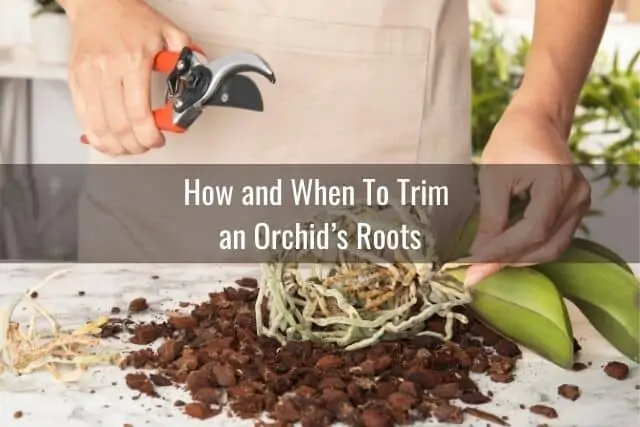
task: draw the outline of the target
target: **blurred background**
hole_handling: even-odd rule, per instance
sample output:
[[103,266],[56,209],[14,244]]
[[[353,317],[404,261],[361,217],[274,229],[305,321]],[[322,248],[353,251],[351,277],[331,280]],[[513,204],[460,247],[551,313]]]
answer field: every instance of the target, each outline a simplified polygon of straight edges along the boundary
[[[7,164],[24,163],[82,164],[87,160],[88,150],[77,142],[81,131],[74,115],[66,80],[66,57],[68,53],[69,33],[64,12],[51,0],[0,0],[0,259],[29,259],[44,256],[55,259],[73,259],[75,255],[75,196],[82,179],[77,174],[79,168],[67,168],[52,175],[40,168],[42,176],[25,173],[26,168],[11,168]],[[582,231],[591,233],[592,238],[615,249],[622,240],[639,238],[622,230],[615,231],[610,225],[617,215],[626,215],[617,207],[639,200],[640,166],[640,0],[616,0],[598,57],[580,100],[570,144],[578,163],[603,164],[592,175],[595,206]],[[476,156],[481,153],[491,131],[518,85],[533,27],[534,0],[468,0],[471,23],[473,88],[473,145]]]

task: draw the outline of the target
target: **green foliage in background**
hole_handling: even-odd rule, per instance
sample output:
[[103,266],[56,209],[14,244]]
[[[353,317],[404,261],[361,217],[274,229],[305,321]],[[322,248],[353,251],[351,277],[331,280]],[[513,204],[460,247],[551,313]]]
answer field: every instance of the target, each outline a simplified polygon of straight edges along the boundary
[[58,4],[56,0],[34,0],[37,5],[37,9],[32,16],[35,17],[46,13],[63,14],[65,13],[65,10]]
[[[600,53],[584,87],[579,102],[569,143],[576,162],[582,165],[595,164],[605,171],[594,179],[608,179],[610,192],[623,184],[636,189],[640,187],[640,77],[634,67],[640,56],[639,50],[627,64],[620,64],[617,52],[611,59]],[[473,79],[472,116],[472,139],[474,155],[478,156],[484,148],[493,129],[520,83],[527,54],[530,47],[530,40],[521,36],[514,49],[509,50],[504,41],[504,37],[496,32],[490,23],[473,22],[471,30],[472,38],[472,75]],[[592,140],[587,144],[587,138]]]

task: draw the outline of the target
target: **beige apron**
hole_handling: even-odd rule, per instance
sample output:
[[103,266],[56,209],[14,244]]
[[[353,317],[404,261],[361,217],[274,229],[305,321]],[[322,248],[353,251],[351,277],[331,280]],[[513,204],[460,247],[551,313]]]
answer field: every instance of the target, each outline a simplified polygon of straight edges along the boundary
[[[235,109],[209,109],[184,135],[167,135],[167,146],[142,155],[111,159],[93,151],[93,163],[248,164],[359,164],[468,164],[471,158],[470,109],[469,30],[467,1],[458,0],[154,0],[149,3],[191,34],[195,42],[204,49],[209,59],[237,50],[251,50],[266,59],[276,73],[277,81],[274,86],[257,74],[254,78],[264,97],[265,111],[260,113]],[[153,211],[159,207],[141,206],[136,195],[143,194],[150,182],[122,182],[118,192],[90,177],[81,203],[80,250],[82,259],[103,261],[128,257],[147,262],[157,248],[173,246],[176,253],[206,251],[206,248],[190,248],[175,242],[184,237],[176,230],[175,215]],[[450,230],[467,215],[471,200],[461,197],[448,202],[459,204],[458,215],[452,215],[450,207],[440,220],[442,230]],[[447,179],[447,184],[459,189],[455,193],[467,192],[472,184],[470,175],[460,176],[458,172]],[[161,102],[164,91],[162,76],[158,76],[153,89],[156,103]],[[206,220],[203,216],[202,232],[206,232]]]

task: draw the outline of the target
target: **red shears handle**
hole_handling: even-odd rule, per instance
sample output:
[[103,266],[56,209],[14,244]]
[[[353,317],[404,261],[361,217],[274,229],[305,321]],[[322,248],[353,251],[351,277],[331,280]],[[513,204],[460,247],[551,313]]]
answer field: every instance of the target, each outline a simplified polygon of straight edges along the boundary
[[[156,125],[160,130],[175,133],[182,133],[187,130],[173,123],[173,106],[171,102],[167,102],[166,104],[159,108],[153,110],[153,114]],[[172,72],[176,66],[180,56],[180,52],[168,51],[160,51],[154,59],[153,68],[154,71],[168,74]],[[193,51],[204,55],[204,50],[194,44],[188,47]],[[81,139],[82,144],[88,144],[88,140],[84,134]]]

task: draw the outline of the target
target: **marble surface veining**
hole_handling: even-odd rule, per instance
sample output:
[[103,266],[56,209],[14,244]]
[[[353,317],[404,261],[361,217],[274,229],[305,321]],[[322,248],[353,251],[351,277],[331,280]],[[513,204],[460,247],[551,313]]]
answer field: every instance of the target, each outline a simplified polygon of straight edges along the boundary
[[[638,425],[640,418],[640,391],[635,388],[640,382],[637,366],[621,356],[597,334],[579,313],[571,309],[574,322],[574,333],[583,348],[579,361],[592,362],[592,366],[583,372],[565,371],[527,352],[518,364],[516,381],[510,384],[494,384],[484,376],[477,378],[482,391],[494,393],[493,401],[478,408],[506,417],[512,427],[526,427],[546,424],[550,427],[622,427]],[[0,427],[37,427],[54,426],[77,427],[122,427],[125,423],[135,427],[150,426],[199,426],[203,424],[252,427],[253,421],[231,419],[224,414],[204,422],[188,418],[172,403],[177,399],[188,401],[187,393],[175,387],[160,388],[162,400],[142,396],[135,401],[131,398],[138,395],[124,384],[124,372],[115,367],[94,367],[78,383],[59,384],[46,372],[15,377],[7,372],[0,377]],[[39,292],[38,300],[59,320],[65,329],[77,327],[101,315],[108,315],[113,306],[121,307],[124,311],[132,298],[147,297],[152,312],[139,317],[139,321],[162,317],[165,310],[177,308],[179,301],[201,302],[207,299],[207,294],[232,283],[241,276],[255,276],[258,272],[255,266],[167,265],[103,265],[71,265],[71,272],[49,284]],[[61,267],[56,265],[2,264],[0,268],[0,303],[5,305],[15,296],[28,290],[50,273]],[[619,381],[606,376],[601,367],[611,359],[628,363],[632,372],[627,380]],[[519,408],[523,405],[546,404],[554,407],[560,416],[556,419],[549,420]],[[583,396],[574,402],[557,396],[557,387],[563,383],[574,384],[581,388]],[[467,416],[464,426],[484,427],[488,422]],[[14,419],[14,413],[19,410],[23,412],[22,418]],[[437,422],[428,422],[421,425],[437,426]],[[79,291],[85,291],[85,296],[78,296]]]

